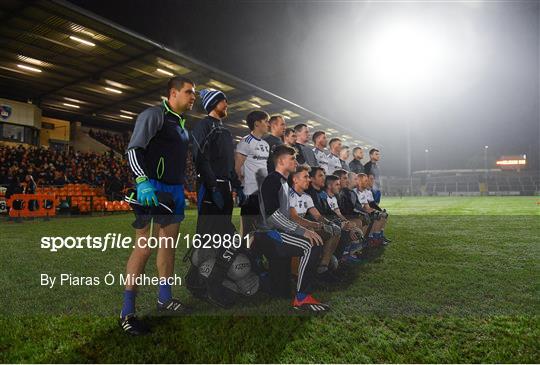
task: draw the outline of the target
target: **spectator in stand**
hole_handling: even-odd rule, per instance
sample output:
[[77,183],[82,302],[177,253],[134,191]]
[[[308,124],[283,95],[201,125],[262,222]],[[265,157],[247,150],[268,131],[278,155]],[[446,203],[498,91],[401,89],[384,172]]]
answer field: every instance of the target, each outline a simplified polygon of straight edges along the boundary
[[105,188],[105,192],[109,200],[122,200],[123,196],[122,191],[124,187],[120,178],[120,174],[118,172],[106,179]]
[[[25,178],[24,182],[23,191],[24,194],[35,194],[37,189],[37,185],[34,180],[33,176],[31,175],[32,169],[29,169],[28,173]],[[38,204],[37,200],[30,200],[29,203],[29,210],[33,211],[37,209],[38,205]]]
[[9,184],[8,177],[9,172],[7,168],[4,164],[4,160],[3,162],[0,158],[0,163],[3,165],[0,165],[0,185],[7,185]]
[[5,198],[8,199],[13,195],[15,194],[19,194],[23,193],[23,188],[18,177],[19,176],[12,176],[12,178],[11,178],[5,194]]
[[52,181],[50,181],[50,185],[61,186],[62,186],[68,183],[67,178],[64,173],[60,170],[56,170],[55,172],[54,170],[54,177]]
[[10,185],[12,178],[17,177],[20,181],[25,179],[27,175],[31,175],[33,180],[42,186],[56,185],[60,186],[70,183],[88,183],[102,187],[106,177],[117,174],[123,189],[131,183],[125,160],[117,157],[111,157],[107,154],[87,153],[76,152],[72,150],[68,151],[59,151],[51,149],[31,147],[20,145],[16,147],[0,146],[0,161],[2,161],[2,169],[0,169],[0,181],[4,185]]
[[34,180],[31,174],[27,174],[24,180],[25,184],[23,189],[23,193],[26,194],[35,194],[37,187],[37,185]]
[[364,166],[361,161],[364,155],[364,152],[362,147],[355,147],[352,152],[353,154],[353,160],[349,163],[349,167],[351,172],[355,172],[356,174],[360,173],[364,173]]
[[113,150],[119,153],[123,153],[123,152],[127,146],[128,140],[126,136],[112,133],[104,131],[95,131],[91,129],[89,132],[89,136],[104,144],[109,147]]

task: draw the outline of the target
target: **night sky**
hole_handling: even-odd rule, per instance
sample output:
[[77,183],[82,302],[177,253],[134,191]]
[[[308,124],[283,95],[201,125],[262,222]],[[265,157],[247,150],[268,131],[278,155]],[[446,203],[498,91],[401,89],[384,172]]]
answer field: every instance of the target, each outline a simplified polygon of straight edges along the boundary
[[[401,3],[394,2],[240,1],[129,1],[71,0],[77,5],[154,40],[275,93],[344,125],[351,126],[359,133],[380,142],[383,158],[381,165],[384,174],[401,175],[405,173],[405,145],[406,125],[410,125],[412,144],[413,171],[425,168],[425,148],[429,149],[429,169],[466,168],[483,168],[484,145],[489,145],[489,161],[508,154],[526,154],[533,164],[540,158],[539,27],[540,6],[538,1],[486,2],[465,3],[461,2]],[[421,91],[409,92],[406,87],[398,100],[390,84],[383,88],[367,79],[361,65],[369,56],[369,37],[374,37],[392,24],[392,20],[407,16],[414,21],[442,27],[444,36],[437,46],[446,47],[445,65],[425,79]],[[396,54],[396,58],[408,56],[404,54]]]

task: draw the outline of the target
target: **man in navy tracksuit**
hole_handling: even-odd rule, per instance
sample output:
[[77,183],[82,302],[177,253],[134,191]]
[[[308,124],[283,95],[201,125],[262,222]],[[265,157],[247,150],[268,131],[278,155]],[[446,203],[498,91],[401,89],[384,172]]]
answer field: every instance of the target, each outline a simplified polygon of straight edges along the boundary
[[197,172],[199,176],[198,209],[197,234],[217,234],[221,235],[228,234],[232,235],[237,232],[231,220],[233,208],[232,191],[236,191],[241,202],[245,198],[241,183],[235,171],[234,158],[234,146],[231,132],[224,126],[222,121],[227,115],[227,100],[225,94],[219,90],[209,89],[200,90],[202,105],[208,114],[205,118],[196,124],[192,131],[192,140],[193,156]]
[[234,146],[231,132],[224,126],[222,121],[227,115],[227,99],[224,93],[218,90],[210,89],[200,90],[202,105],[208,114],[205,118],[196,124],[192,131],[192,140],[193,156],[196,169],[199,176],[198,185],[198,215],[196,231],[200,236],[210,234],[213,239],[218,237],[223,244],[218,250],[216,261],[206,281],[207,285],[206,297],[214,304],[225,307],[232,305],[233,301],[229,300],[225,290],[221,284],[232,262],[237,251],[233,252],[226,248],[225,244],[232,239],[237,239],[236,229],[232,221],[233,204],[232,191],[237,193],[241,205],[245,199],[242,186],[235,170],[234,159]]
[[[195,99],[195,85],[191,80],[178,76],[170,79],[167,86],[168,100],[163,100],[161,104],[144,110],[137,118],[131,139],[127,149],[127,158],[136,181],[137,193],[136,201],[133,205],[136,218],[133,225],[136,230],[136,244],[127,264],[126,271],[128,278],[140,276],[143,272],[147,261],[151,253],[150,248],[142,246],[154,231],[161,237],[177,238],[179,234],[179,223],[183,220],[185,203],[184,192],[185,171],[189,141],[189,136],[185,126],[184,112],[192,109]],[[148,327],[135,317],[136,284],[128,282],[125,289],[120,324],[124,331],[133,335],[139,335],[148,332]],[[165,247],[158,247],[156,262],[160,280],[173,277],[174,271],[174,246],[170,245]],[[179,313],[185,310],[185,306],[172,296],[170,284],[160,282],[157,303],[158,310],[173,313]],[[172,215],[154,215],[152,210],[160,206],[158,198],[162,193],[171,199]]]

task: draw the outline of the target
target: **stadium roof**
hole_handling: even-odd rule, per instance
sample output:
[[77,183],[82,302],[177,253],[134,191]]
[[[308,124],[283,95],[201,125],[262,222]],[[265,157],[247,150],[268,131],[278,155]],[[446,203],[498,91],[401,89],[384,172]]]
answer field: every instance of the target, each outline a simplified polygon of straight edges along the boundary
[[[111,127],[127,127],[134,122],[135,116],[146,107],[156,104],[165,93],[164,85],[169,77],[174,74],[184,75],[194,80],[198,89],[211,87],[223,90],[229,98],[229,115],[226,123],[237,137],[248,133],[242,120],[249,111],[260,107],[271,114],[279,113],[285,116],[288,124],[306,123],[315,129],[325,130],[332,137],[341,137],[347,144],[368,146],[375,143],[351,130],[347,130],[336,123],[279,96],[155,42],[65,1],[47,1],[3,0],[0,4],[0,37],[2,46],[0,50],[0,97],[29,101],[40,106],[45,115]],[[203,118],[202,108],[189,113],[196,118]]]

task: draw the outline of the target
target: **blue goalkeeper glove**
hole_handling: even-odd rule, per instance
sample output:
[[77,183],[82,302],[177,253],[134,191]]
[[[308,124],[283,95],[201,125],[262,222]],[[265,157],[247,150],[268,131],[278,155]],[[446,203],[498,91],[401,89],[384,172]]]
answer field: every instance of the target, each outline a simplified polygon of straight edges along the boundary
[[143,180],[137,184],[137,200],[144,206],[158,206],[159,202],[157,197],[155,193],[155,190],[151,183],[147,180]]
[[238,187],[234,189],[237,195],[238,199],[238,205],[241,206],[245,203],[246,199],[246,196],[244,192],[243,187]]

